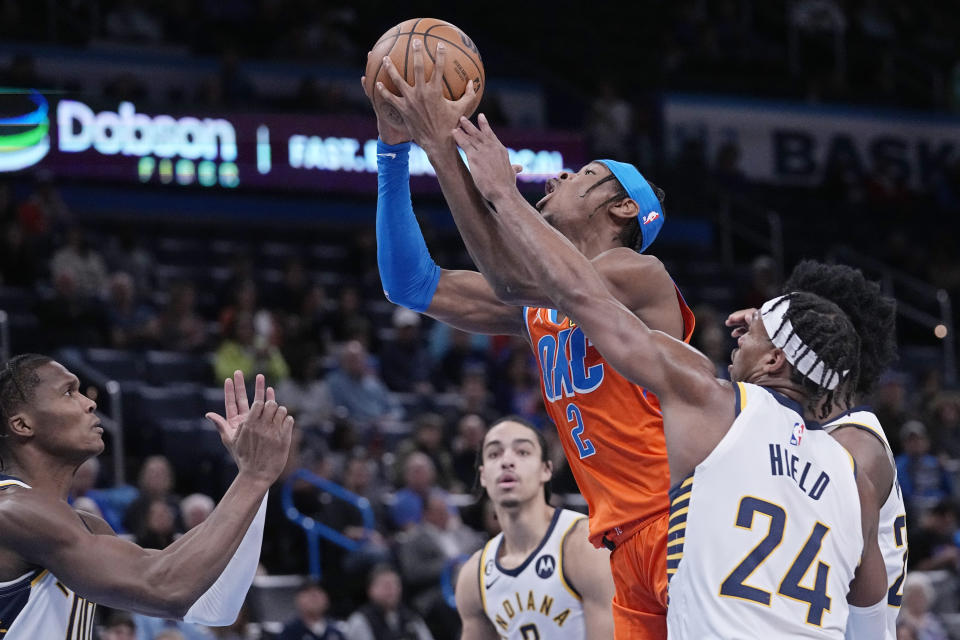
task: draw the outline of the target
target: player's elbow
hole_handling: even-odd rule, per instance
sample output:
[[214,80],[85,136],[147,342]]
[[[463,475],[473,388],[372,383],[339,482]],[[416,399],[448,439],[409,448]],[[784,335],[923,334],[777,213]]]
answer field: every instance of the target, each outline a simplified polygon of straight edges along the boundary
[[146,608],[152,610],[153,617],[161,617],[180,620],[185,616],[198,597],[195,588],[191,587],[183,575],[176,575],[172,567],[165,563],[159,563],[141,574],[143,578],[143,600]]

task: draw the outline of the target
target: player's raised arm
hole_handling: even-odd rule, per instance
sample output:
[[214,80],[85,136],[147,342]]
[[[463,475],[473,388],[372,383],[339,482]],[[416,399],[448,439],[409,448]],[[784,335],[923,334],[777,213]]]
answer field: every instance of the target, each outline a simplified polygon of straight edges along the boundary
[[494,627],[484,612],[480,589],[479,566],[482,550],[475,552],[461,568],[456,581],[455,594],[457,609],[461,619],[462,627],[461,640],[496,640],[499,636]]
[[285,466],[291,440],[293,418],[273,400],[266,400],[263,380],[259,377],[254,402],[245,421],[239,424],[228,445],[239,466],[238,475],[214,511],[186,540],[159,552],[150,551],[115,536],[90,533],[67,503],[45,492],[23,488],[0,503],[0,536],[4,547],[17,554],[27,562],[44,567],[80,596],[104,605],[160,617],[183,618],[218,579],[234,556],[260,507],[265,493]]
[[506,150],[496,137],[481,113],[479,129],[463,117],[453,135],[467,155],[477,187],[490,204],[491,217],[501,227],[506,251],[522,258],[544,292],[556,306],[580,325],[596,347],[619,372],[632,381],[656,393],[663,401],[672,396],[695,397],[716,387],[713,364],[702,354],[664,333],[652,330],[614,297],[592,264],[565,238],[532,209],[515,188]]
[[[455,102],[443,97],[442,73],[434,73],[428,82],[425,78],[422,41],[412,39],[414,82],[413,87],[401,77],[389,57],[384,58],[384,68],[402,95],[397,97],[380,84],[377,88],[382,100],[399,112],[413,139],[423,148],[435,169],[442,190],[469,254],[502,300],[525,305],[529,300],[522,300],[522,292],[536,291],[536,285],[520,261],[504,254],[498,228],[484,215],[485,206],[449,132],[455,127],[460,116],[470,114],[476,106],[473,84],[468,82],[464,95]],[[445,46],[442,42],[437,45],[435,69],[443,69],[446,56]]]

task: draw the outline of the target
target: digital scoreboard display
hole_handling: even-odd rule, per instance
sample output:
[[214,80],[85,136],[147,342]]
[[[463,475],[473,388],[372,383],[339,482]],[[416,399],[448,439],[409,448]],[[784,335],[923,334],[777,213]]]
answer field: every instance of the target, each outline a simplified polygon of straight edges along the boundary
[[[113,107],[98,107],[72,98],[43,95],[35,91],[0,92],[0,169],[0,173],[42,168],[64,178],[220,189],[240,188],[328,192],[374,192],[376,188],[376,127],[371,115],[343,116],[237,113],[224,114],[166,113],[141,110],[133,102],[122,102]],[[511,161],[524,167],[520,177],[521,188],[539,190],[546,179],[586,161],[583,138],[576,134],[536,131],[503,130],[498,133],[509,149]],[[434,170],[423,151],[414,145],[410,157],[411,189],[422,193],[439,191]]]

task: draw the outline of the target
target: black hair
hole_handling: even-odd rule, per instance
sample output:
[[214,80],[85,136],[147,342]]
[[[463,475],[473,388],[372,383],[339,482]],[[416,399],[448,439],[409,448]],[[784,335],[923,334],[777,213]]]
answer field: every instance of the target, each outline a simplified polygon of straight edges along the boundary
[[839,383],[832,389],[828,389],[824,379],[817,380],[809,379],[792,366],[791,381],[802,386],[808,396],[808,407],[814,415],[819,402],[823,399],[823,406],[817,418],[824,419],[831,413],[838,393],[842,395],[843,403],[850,405],[859,375],[860,341],[851,321],[837,304],[817,295],[803,290],[786,294],[770,310],[789,303],[783,321],[770,335],[771,339],[790,340],[790,335],[780,336],[788,320],[794,332],[803,342],[805,349],[797,354],[797,358],[802,358],[811,351],[818,357],[813,366],[821,363],[826,368],[837,372],[841,377]]
[[838,305],[850,319],[860,339],[860,375],[854,392],[865,395],[871,392],[884,372],[897,357],[896,330],[896,301],[891,297],[883,295],[879,283],[866,279],[861,271],[844,265],[830,265],[811,260],[805,260],[796,265],[784,286],[784,292],[805,291],[816,294]]
[[[622,246],[630,248],[639,253],[643,247],[644,242],[640,220],[640,214],[627,221],[620,233],[620,241]],[[613,172],[599,180],[585,191],[584,196],[594,189],[612,180],[616,180],[616,190],[613,195],[597,206],[595,210],[615,202],[631,197],[624,186],[617,179]],[[648,185],[654,193],[660,204],[664,217],[666,213],[664,206],[666,196],[665,191],[650,181],[646,180]]]
[[[483,493],[483,489],[480,485],[480,476],[479,469],[483,462],[483,443],[488,433],[495,427],[506,422],[512,422],[520,424],[531,430],[535,434],[541,450],[541,462],[549,462],[548,449],[546,439],[540,430],[530,421],[518,415],[507,415],[496,420],[490,424],[484,434],[480,447],[477,452],[475,462],[475,476],[473,492],[478,499]],[[548,504],[552,496],[551,482],[549,479],[544,485],[544,492],[545,500]]]
[[36,371],[38,368],[53,361],[50,357],[40,354],[28,353],[15,356],[8,360],[0,371],[0,472],[4,467],[2,453],[7,449],[6,440],[9,435],[8,428],[10,419],[24,405],[31,401],[34,391],[41,381]]

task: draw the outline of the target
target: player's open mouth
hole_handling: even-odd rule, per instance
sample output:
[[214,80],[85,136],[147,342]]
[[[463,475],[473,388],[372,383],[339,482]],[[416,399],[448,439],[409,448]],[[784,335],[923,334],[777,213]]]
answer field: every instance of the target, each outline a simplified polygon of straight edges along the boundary
[[97,423],[93,425],[93,429],[99,433],[101,434],[105,433],[103,428],[102,423],[98,422]]
[[538,201],[535,207],[537,210],[542,212],[543,207],[545,203],[556,189],[556,188],[560,181],[556,178],[549,178],[545,184],[545,197]]
[[503,487],[512,487],[518,484],[518,478],[512,474],[503,474],[497,481],[498,486]]

